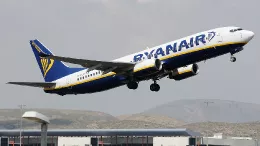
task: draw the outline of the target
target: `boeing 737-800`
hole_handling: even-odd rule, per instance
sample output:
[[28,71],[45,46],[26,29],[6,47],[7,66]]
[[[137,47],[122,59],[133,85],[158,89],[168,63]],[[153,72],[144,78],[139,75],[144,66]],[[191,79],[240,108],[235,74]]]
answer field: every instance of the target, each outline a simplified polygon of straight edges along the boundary
[[[125,85],[130,89],[137,89],[140,81],[151,80],[154,82],[150,85],[150,90],[156,92],[160,90],[160,86],[156,82],[162,78],[167,77],[174,80],[182,80],[197,75],[199,71],[198,65],[196,63],[222,55],[229,53],[231,54],[230,60],[235,63],[236,59],[233,55],[243,50],[245,45],[254,37],[254,33],[251,31],[243,29],[239,27],[223,27],[202,32],[157,46],[129,55],[120,58],[112,61],[89,60],[58,56],[55,55],[41,43],[37,39],[29,41],[43,76],[45,82],[9,82],[9,84],[26,85],[24,86],[41,87],[47,93],[52,93],[61,95],[72,94],[79,94],[99,92]],[[73,68],[65,65],[64,62],[81,65],[83,67]]]

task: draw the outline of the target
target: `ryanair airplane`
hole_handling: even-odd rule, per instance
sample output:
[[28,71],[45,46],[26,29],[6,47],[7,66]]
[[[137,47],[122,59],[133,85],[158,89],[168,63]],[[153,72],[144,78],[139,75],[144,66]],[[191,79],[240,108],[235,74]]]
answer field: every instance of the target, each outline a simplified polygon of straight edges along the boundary
[[[43,76],[45,82],[9,82],[9,84],[24,85],[24,86],[41,87],[47,93],[53,93],[58,95],[91,93],[103,91],[125,85],[130,89],[137,89],[140,81],[151,80],[154,82],[150,85],[150,90],[157,92],[160,90],[160,86],[156,82],[162,78],[167,77],[171,79],[179,81],[197,75],[199,71],[198,65],[196,63],[222,55],[229,53],[231,54],[230,60],[235,63],[236,59],[233,55],[243,50],[245,45],[254,37],[254,33],[251,31],[243,29],[239,27],[223,27],[202,32],[154,47],[129,55],[111,61],[91,60],[57,56],[55,55],[41,43],[37,39],[29,41]],[[83,67],[73,68],[66,65],[63,62],[81,65]]]

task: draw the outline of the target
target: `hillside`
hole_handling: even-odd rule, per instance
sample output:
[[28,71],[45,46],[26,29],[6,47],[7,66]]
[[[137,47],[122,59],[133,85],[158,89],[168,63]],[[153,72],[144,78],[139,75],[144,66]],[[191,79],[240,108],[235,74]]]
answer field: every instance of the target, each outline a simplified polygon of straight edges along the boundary
[[[223,133],[228,136],[250,136],[254,137],[258,134],[260,138],[260,122],[257,122],[259,117],[258,113],[260,106],[255,104],[218,100],[204,100],[182,100],[176,101],[155,107],[142,113],[129,115],[123,115],[116,117],[106,113],[95,111],[72,110],[44,109],[26,109],[26,111],[35,110],[46,115],[51,119],[50,122],[49,128],[62,129],[77,129],[81,128],[90,129],[113,129],[124,128],[128,129],[139,128],[187,128],[201,133],[206,136],[206,131],[211,136],[215,133]],[[0,109],[0,129],[15,129],[19,128],[20,118],[20,109]],[[23,120],[23,129],[38,129],[40,128],[38,124],[25,120]],[[206,106],[205,101],[215,102]],[[212,122],[203,122],[208,119]],[[242,123],[230,123],[232,122],[244,122]]]
[[[148,114],[155,115],[161,115],[174,118],[178,120],[187,122],[188,123],[192,123],[209,121],[214,122],[224,122],[233,123],[240,122],[238,123],[256,121],[260,120],[260,105],[258,104],[247,103],[231,101],[223,100],[211,100],[197,99],[195,100],[179,100],[175,101],[152,108],[141,113],[143,114],[150,115]],[[214,103],[209,103],[207,107],[206,102],[212,102]]]
[[[117,118],[113,117],[114,116],[102,112],[92,111],[71,110],[67,110],[61,109],[63,110],[47,109],[26,109],[27,111],[34,110],[35,110],[45,115],[50,118],[51,125],[48,127],[53,128],[84,128],[88,125],[93,123],[94,122],[105,122],[118,120]],[[18,109],[1,109],[0,112],[0,128],[3,129],[14,129],[19,128],[20,118],[20,110]],[[39,128],[37,124],[30,121],[24,120],[23,121],[23,127],[28,128]]]
[[171,126],[169,127],[174,127],[184,125],[185,123],[185,122],[178,120],[176,120],[176,119],[165,116],[159,115],[154,115],[138,114],[135,114],[131,115],[119,116],[118,120],[119,119],[124,120],[141,121],[146,122],[151,122],[155,124],[166,125]]

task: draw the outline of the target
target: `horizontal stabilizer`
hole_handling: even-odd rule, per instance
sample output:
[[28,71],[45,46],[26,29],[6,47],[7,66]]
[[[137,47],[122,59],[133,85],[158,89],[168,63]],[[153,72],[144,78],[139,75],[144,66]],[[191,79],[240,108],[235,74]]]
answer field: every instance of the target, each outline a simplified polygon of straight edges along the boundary
[[46,82],[9,82],[6,84],[12,84],[25,86],[38,87],[45,88],[49,88],[56,85],[56,83],[52,83],[48,82],[50,83]]

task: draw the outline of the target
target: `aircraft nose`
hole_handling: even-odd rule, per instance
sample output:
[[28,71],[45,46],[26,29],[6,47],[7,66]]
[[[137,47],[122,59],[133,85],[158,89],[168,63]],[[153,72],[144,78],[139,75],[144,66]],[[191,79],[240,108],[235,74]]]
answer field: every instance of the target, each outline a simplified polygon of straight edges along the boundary
[[254,32],[250,31],[245,31],[244,35],[247,43],[248,42],[254,37]]

